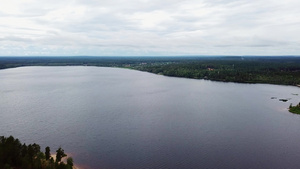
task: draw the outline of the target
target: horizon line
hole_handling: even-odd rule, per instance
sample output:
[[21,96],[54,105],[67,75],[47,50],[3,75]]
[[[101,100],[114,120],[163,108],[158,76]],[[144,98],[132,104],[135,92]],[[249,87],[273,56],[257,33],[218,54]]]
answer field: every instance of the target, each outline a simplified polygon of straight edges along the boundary
[[42,56],[36,55],[16,55],[10,56],[0,55],[0,57],[300,57],[300,55],[128,55],[124,56],[120,55],[46,55]]

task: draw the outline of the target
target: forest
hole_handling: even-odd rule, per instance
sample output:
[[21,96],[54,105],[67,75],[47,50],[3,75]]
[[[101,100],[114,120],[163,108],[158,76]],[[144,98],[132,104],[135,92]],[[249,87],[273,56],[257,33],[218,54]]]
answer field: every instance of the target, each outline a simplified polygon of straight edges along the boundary
[[260,83],[277,84],[298,86],[300,83],[300,56],[198,56],[164,57],[91,57],[85,56],[77,57],[0,57],[0,69],[24,66],[92,66],[117,67],[133,69],[167,76],[191,78],[196,79],[203,79],[226,82],[253,83]]
[[228,59],[210,60],[199,60],[195,61],[179,62],[168,64],[155,64],[138,66],[134,67],[134,69],[165,75],[167,76],[182,77],[198,79],[206,79],[216,81],[228,82],[251,83],[267,83],[272,84],[295,85],[300,85],[300,58],[252,58],[232,59],[226,58]]
[[5,137],[0,135],[0,168],[3,169],[21,169],[19,168],[26,169],[72,169],[73,165],[73,160],[70,156],[67,160],[67,164],[61,161],[63,157],[67,156],[64,151],[60,146],[56,151],[56,159],[54,160],[50,153],[50,147],[45,147],[45,154],[39,149],[41,149],[39,145],[35,143],[27,145],[20,142],[19,139],[15,139],[13,136]]

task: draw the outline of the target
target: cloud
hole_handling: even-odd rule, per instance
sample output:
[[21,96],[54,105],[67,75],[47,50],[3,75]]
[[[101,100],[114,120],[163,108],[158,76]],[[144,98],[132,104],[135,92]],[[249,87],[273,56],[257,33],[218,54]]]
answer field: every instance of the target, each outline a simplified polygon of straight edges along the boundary
[[300,55],[300,12],[297,8],[300,4],[298,0],[288,0],[284,1],[268,0],[264,1],[256,0],[251,1],[241,0],[171,0],[160,1],[156,0],[134,0],[130,1],[120,0],[75,0],[71,1],[47,0],[13,0],[7,1],[1,0],[0,13],[0,44],[1,48],[0,55],[124,55],[254,55]]

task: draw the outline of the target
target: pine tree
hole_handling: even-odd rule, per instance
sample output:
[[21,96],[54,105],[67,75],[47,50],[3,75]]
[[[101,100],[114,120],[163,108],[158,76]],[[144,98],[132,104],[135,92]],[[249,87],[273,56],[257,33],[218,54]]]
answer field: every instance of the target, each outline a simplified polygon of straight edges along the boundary
[[49,160],[50,158],[50,147],[47,146],[45,149],[45,152],[46,160]]

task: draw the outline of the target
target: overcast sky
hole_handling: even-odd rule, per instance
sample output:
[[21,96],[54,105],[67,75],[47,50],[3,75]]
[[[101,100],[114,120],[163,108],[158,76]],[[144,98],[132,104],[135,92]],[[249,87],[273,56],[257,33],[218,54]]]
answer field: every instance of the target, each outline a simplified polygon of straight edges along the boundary
[[300,55],[300,0],[294,0],[164,0],[0,0],[0,56],[11,56],[15,55],[22,56],[67,56],[81,55],[98,56],[123,56],[200,55]]

